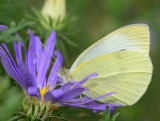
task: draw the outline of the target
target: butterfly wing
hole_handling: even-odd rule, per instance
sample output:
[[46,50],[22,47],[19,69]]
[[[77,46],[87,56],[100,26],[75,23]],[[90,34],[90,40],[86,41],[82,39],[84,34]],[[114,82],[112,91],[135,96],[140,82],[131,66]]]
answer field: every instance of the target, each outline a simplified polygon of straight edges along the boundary
[[134,104],[137,100],[139,100],[146,90],[150,82],[151,78],[152,69],[152,65],[148,56],[143,53],[135,51],[119,51],[121,52],[117,52],[104,55],[96,57],[87,61],[86,62],[81,64],[74,70],[72,74],[72,78],[76,81],[82,80],[84,78],[92,73],[98,73],[98,77],[90,78],[84,85],[90,90],[83,93],[90,97],[93,98],[112,92],[117,92],[117,93],[100,99],[99,101],[106,103],[115,104],[130,105]]
[[135,24],[131,25],[125,26],[115,31],[98,41],[87,49],[81,54],[79,56],[73,64],[69,72],[71,75],[75,69],[81,64],[93,58],[103,55],[120,51],[126,50],[130,50],[142,52],[144,55],[148,56],[149,50],[149,29],[147,25],[145,24]]

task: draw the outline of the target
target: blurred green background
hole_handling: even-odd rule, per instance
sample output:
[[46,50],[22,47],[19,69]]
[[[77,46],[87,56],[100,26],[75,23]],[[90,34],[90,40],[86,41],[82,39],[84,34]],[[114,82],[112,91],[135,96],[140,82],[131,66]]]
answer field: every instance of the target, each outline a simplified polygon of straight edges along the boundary
[[[78,55],[85,49],[90,45],[111,32],[125,25],[137,23],[144,23],[149,25],[151,37],[150,54],[154,69],[152,80],[146,93],[136,104],[132,106],[120,107],[116,107],[115,112],[120,112],[120,116],[118,117],[117,121],[160,121],[160,93],[159,95],[160,89],[160,0],[67,0],[67,15],[68,17],[72,16],[76,16],[78,19],[75,29],[80,29],[80,31],[74,35],[70,37],[78,46],[77,48],[71,46],[67,46],[67,51],[69,58],[69,64],[64,67],[69,68]],[[11,21],[20,22],[24,18],[31,12],[31,8],[35,7],[37,9],[41,9],[44,1],[42,0],[0,0],[0,24],[4,24],[9,25]],[[74,108],[69,111],[73,113],[67,116],[72,121],[97,121],[101,118],[97,115],[92,113],[90,110],[77,108],[78,110]],[[7,79],[0,78],[0,88],[3,82]],[[5,76],[2,71],[2,77]],[[17,95],[17,92],[13,91],[16,93],[12,95]]]

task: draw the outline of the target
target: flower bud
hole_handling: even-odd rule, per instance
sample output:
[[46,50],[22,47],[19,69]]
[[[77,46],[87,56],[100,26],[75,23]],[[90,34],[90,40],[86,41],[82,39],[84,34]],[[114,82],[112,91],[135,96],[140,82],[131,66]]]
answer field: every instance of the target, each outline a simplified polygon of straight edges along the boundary
[[42,8],[42,11],[41,12],[45,19],[48,20],[49,20],[49,17],[54,20],[58,20],[58,18],[60,22],[61,21],[65,18],[66,12],[66,0],[45,0],[44,4]]

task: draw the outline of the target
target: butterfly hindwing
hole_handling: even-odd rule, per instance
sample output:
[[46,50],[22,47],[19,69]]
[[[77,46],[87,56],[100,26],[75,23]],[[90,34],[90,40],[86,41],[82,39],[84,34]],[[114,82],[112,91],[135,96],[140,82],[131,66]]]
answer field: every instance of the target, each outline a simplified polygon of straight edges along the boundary
[[111,92],[115,92],[117,93],[98,100],[106,103],[114,104],[131,105],[133,104],[143,95],[147,88],[150,82],[151,78],[152,69],[152,65],[148,57],[149,56],[147,56],[140,52],[132,51],[119,51],[121,52],[112,53],[100,56],[92,59],[78,66],[73,73],[72,76],[75,81],[77,81],[81,80],[92,73],[98,73],[98,77],[90,78],[84,85],[90,90],[83,93],[92,98],[94,98]]

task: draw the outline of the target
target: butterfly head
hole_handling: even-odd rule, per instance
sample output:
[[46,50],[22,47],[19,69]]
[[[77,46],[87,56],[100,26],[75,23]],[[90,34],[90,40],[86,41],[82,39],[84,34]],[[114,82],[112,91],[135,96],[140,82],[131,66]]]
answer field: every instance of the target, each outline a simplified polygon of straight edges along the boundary
[[63,79],[63,82],[72,82],[73,81],[72,77],[69,73],[69,69],[62,68],[58,70],[58,76]]

